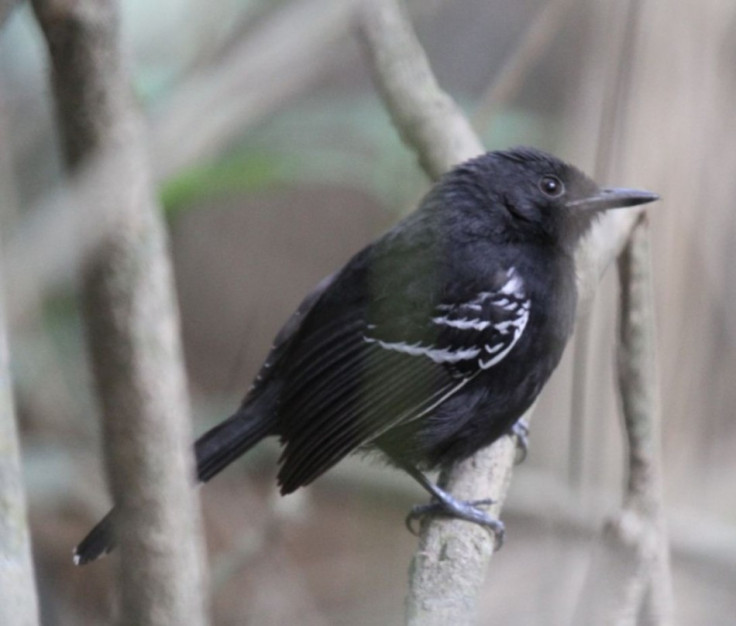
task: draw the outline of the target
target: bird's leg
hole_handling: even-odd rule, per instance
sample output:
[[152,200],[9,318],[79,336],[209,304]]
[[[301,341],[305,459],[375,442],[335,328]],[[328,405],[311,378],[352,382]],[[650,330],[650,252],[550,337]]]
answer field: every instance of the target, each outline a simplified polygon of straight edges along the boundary
[[529,435],[530,431],[528,422],[524,417],[520,417],[512,426],[509,434],[516,437],[517,453],[515,460],[515,464],[521,464],[526,458],[528,453],[529,443]]
[[490,498],[471,501],[461,501],[452,496],[430,480],[413,465],[403,462],[399,462],[400,466],[433,496],[433,501],[428,504],[414,506],[405,521],[407,527],[412,534],[417,534],[413,527],[413,522],[423,518],[428,515],[442,515],[465,520],[479,525],[492,531],[495,536],[495,550],[500,549],[503,543],[505,530],[504,524],[478,507],[491,505],[494,501]]

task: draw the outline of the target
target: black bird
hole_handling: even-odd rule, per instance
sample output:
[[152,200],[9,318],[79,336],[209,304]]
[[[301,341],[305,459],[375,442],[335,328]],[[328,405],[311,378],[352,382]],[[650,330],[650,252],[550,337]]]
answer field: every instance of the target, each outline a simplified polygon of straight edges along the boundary
[[[433,511],[479,523],[502,535],[503,525],[479,508],[481,502],[460,502],[428,480],[422,472],[463,459],[509,432],[533,402],[558,363],[573,328],[577,300],[574,259],[575,247],[599,214],[608,209],[638,205],[658,199],[652,192],[624,189],[602,189],[577,169],[537,149],[522,148],[486,153],[451,170],[431,190],[416,211],[353,257],[341,271],[322,281],[286,323],[240,408],[229,418],[200,437],[195,445],[198,480],[205,483],[266,436],[277,436],[283,445],[278,480],[283,495],[307,485],[354,450],[378,450],[387,461],[410,473],[433,497],[433,504],[415,509],[419,513]],[[82,565],[114,547],[112,511],[76,548],[75,561]]]

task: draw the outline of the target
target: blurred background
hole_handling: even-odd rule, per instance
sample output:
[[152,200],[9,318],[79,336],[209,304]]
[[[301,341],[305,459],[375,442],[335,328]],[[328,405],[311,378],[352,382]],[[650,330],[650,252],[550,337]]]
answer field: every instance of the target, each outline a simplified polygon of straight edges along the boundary
[[[416,29],[440,83],[472,117],[489,150],[524,144],[553,151],[609,184],[652,189],[664,198],[651,208],[667,514],[671,537],[678,624],[732,625],[736,611],[736,269],[732,254],[736,244],[736,4],[729,0],[454,0],[417,0],[408,3]],[[135,93],[148,121],[151,154],[171,237],[196,433],[202,432],[231,411],[246,391],[277,330],[310,287],[415,206],[428,184],[412,153],[402,146],[375,92],[354,31],[349,0],[122,0],[122,30]],[[46,47],[28,6],[21,2],[0,29],[0,223],[3,245],[38,259],[37,287],[15,315],[14,292],[7,293],[15,393],[21,428],[35,562],[45,625],[106,624],[115,616],[111,557],[82,569],[72,567],[71,549],[109,504],[101,462],[100,433],[79,316],[74,249],[56,255],[69,263],[43,267],[49,249],[68,240],[34,237],[51,218],[63,177],[48,81]],[[402,523],[409,506],[426,498],[409,478],[361,459],[349,459],[305,491],[281,500],[274,489],[276,446],[263,445],[202,490],[215,624],[401,624],[409,561],[417,544]],[[493,560],[482,602],[482,624],[585,624],[583,588],[605,519],[621,504],[624,452],[614,371],[617,283],[610,271],[534,416],[528,460],[517,469],[503,517],[508,529],[506,546]]]

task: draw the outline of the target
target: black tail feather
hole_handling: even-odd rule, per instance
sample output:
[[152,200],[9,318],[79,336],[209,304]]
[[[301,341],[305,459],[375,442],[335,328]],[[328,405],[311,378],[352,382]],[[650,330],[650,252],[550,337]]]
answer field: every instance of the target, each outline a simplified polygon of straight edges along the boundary
[[[208,481],[266,436],[272,435],[267,413],[260,413],[249,407],[240,410],[228,419],[203,434],[196,442],[194,446],[197,466],[196,471],[197,479],[202,482]],[[115,509],[112,509],[89,533],[74,550],[74,561],[76,565],[83,565],[108,553],[117,545],[114,525]]]
[[207,482],[234,461],[264,438],[272,434],[270,421],[264,418],[262,413],[257,413],[247,408],[238,412],[223,422],[203,434],[195,443],[195,452],[197,467],[197,479],[202,482]]
[[113,518],[115,509],[112,509],[88,534],[73,551],[73,559],[75,564],[80,566],[97,559],[111,551],[116,545],[116,540],[114,534]]

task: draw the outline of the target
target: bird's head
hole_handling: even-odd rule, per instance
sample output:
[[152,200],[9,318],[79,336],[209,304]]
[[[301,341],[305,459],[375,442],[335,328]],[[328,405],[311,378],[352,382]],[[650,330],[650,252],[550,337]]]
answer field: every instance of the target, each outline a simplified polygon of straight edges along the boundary
[[571,251],[581,237],[590,227],[598,215],[610,209],[635,206],[656,200],[659,196],[647,191],[618,188],[601,188],[578,169],[549,154],[530,148],[517,148],[511,150],[486,153],[459,166],[448,177],[454,202],[459,201],[498,235],[510,241],[529,242],[534,241],[556,243]]

